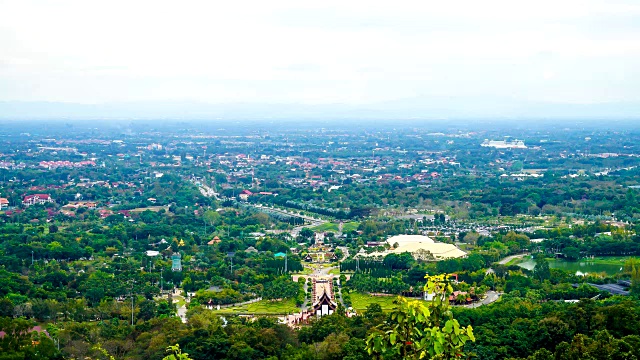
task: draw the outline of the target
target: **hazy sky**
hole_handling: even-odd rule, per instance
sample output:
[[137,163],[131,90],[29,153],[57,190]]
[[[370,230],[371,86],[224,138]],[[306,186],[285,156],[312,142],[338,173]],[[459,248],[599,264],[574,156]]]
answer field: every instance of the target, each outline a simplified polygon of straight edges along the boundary
[[330,103],[365,104],[401,99],[440,96],[487,97],[568,103],[640,102],[640,1],[539,0],[423,1],[182,1],[100,0],[59,1],[0,0],[0,101],[42,101],[92,103],[130,101],[183,100],[218,103],[243,102],[326,104]]

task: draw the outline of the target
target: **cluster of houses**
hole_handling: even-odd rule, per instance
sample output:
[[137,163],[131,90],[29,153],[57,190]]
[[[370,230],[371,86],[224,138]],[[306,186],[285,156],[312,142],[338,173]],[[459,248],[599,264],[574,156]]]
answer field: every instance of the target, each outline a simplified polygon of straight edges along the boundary
[[24,163],[17,163],[13,161],[6,161],[2,160],[4,161],[0,161],[0,169],[4,169],[8,170],[13,169],[18,169],[20,170],[26,168],[27,165]]
[[254,193],[249,190],[243,190],[239,195],[240,200],[244,201],[248,201],[249,197],[254,196],[276,196],[278,195],[271,192],[258,192]]
[[94,166],[96,165],[94,161],[81,161],[77,162],[65,161],[42,161],[39,163],[39,167],[50,170],[60,168],[77,168],[89,166]]
[[[221,184],[222,189],[233,188],[238,179],[251,177],[253,184],[258,185],[267,180],[255,178],[256,169],[263,168],[271,168],[292,173],[293,176],[287,176],[279,180],[286,186],[301,188],[333,188],[340,185],[346,181],[350,181],[359,183],[396,181],[426,183],[442,176],[438,171],[434,171],[432,167],[449,166],[459,167],[460,163],[456,162],[454,157],[447,157],[441,156],[434,159],[429,156],[434,154],[423,154],[422,159],[399,162],[390,156],[382,156],[365,159],[349,158],[319,158],[312,161],[302,156],[288,156],[266,155],[253,156],[245,154],[232,154],[226,153],[219,155],[198,156],[193,161],[193,166],[201,166],[209,168],[209,172],[216,172],[226,176],[227,182]],[[379,151],[394,152],[391,148],[379,148],[374,151]],[[168,165],[160,162],[152,162],[152,167]],[[251,194],[240,194],[241,200],[246,200]]]
[[61,210],[62,214],[73,216],[79,209],[84,208],[89,210],[93,210],[97,208],[97,204],[96,202],[88,201],[82,202],[84,201],[76,201],[78,202],[74,202],[64,205]]
[[[72,201],[61,207],[60,212],[61,213],[68,216],[75,216],[78,210],[83,208],[89,210],[98,210],[98,215],[103,219],[115,213],[108,209],[98,209],[98,205],[96,201]],[[41,193],[25,195],[22,200],[22,206],[27,207],[38,204],[42,205],[51,203],[55,203],[55,201],[50,194]],[[0,198],[0,210],[4,210],[10,208],[10,201],[6,198]],[[122,210],[116,213],[121,214],[126,218],[131,218],[131,213],[127,210]],[[55,211],[49,215],[51,215],[51,216],[55,215]],[[20,212],[17,209],[16,212]]]

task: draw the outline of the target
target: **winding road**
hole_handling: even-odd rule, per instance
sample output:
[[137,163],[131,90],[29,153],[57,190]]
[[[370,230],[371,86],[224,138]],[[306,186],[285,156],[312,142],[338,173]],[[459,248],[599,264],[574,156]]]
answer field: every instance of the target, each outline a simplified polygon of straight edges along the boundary
[[[496,263],[499,264],[504,265],[506,264],[512,260],[517,258],[521,258],[530,255],[529,253],[522,253],[524,254],[520,254],[508,256],[501,260]],[[491,268],[488,268],[485,274],[495,273],[493,272],[495,271]]]
[[486,296],[485,298],[478,302],[467,305],[463,305],[463,307],[470,308],[475,308],[483,305],[487,305],[494,302],[498,300],[501,295],[501,293],[493,291],[489,290],[491,291],[487,291]]

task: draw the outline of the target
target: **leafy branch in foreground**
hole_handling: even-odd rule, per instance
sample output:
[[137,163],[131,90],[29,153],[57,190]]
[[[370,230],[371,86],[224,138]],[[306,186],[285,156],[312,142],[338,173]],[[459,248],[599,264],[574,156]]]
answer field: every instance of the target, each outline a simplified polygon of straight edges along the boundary
[[433,299],[427,306],[423,301],[415,300],[409,300],[400,296],[396,301],[397,307],[390,315],[387,321],[373,330],[366,340],[366,351],[376,359],[458,359],[471,356],[463,351],[464,344],[470,340],[475,342],[472,326],[462,327],[453,316],[449,304],[449,296],[453,293],[453,289],[445,275],[427,276],[427,283],[424,288],[425,292],[433,295]]
[[166,351],[171,354],[163,358],[163,360],[192,360],[188,355],[187,353],[182,353],[182,351],[180,348],[179,344],[178,344],[171,346],[167,347]]

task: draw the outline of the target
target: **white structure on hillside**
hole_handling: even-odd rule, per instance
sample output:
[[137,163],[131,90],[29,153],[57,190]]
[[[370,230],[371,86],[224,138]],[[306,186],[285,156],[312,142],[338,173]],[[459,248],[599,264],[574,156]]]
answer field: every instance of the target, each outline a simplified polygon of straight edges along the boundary
[[512,141],[501,141],[491,140],[485,139],[483,143],[480,145],[483,147],[491,147],[499,149],[515,148],[518,149],[526,149],[527,147],[524,143],[524,141],[515,139]]

